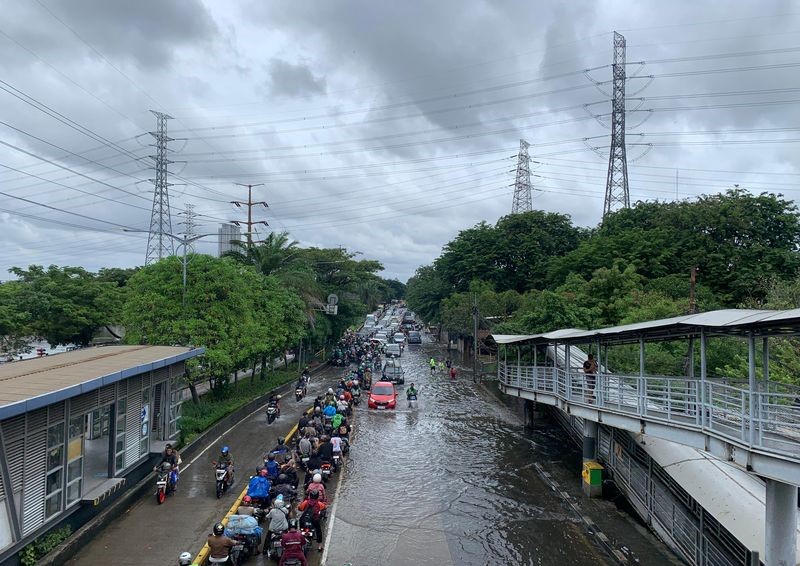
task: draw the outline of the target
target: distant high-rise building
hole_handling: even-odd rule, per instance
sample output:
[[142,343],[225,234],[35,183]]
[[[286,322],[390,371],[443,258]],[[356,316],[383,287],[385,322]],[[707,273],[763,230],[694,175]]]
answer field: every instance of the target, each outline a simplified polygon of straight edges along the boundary
[[226,252],[234,250],[234,246],[231,241],[241,241],[241,231],[238,225],[230,223],[224,223],[220,225],[218,233],[219,237],[218,248],[218,255],[221,256]]

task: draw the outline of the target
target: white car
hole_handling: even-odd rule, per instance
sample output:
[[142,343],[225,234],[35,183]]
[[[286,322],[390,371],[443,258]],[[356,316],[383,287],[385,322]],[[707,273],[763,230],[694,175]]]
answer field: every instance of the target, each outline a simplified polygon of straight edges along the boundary
[[394,343],[386,344],[385,351],[385,355],[388,357],[401,357],[401,351],[400,344]]
[[394,343],[402,345],[405,343],[406,339],[405,335],[401,332],[400,332],[393,334],[393,339]]

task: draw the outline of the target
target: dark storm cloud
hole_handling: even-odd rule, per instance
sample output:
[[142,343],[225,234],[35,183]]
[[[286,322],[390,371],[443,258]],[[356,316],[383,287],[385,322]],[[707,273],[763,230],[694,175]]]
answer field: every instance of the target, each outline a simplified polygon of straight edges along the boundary
[[59,60],[72,59],[76,49],[90,59],[98,59],[99,55],[80,41],[60,20],[105,56],[114,60],[129,61],[143,68],[150,69],[168,67],[179,48],[187,46],[209,45],[217,33],[217,26],[201,0],[185,0],[164,2],[157,0],[74,0],[64,1],[43,0],[23,3],[6,3],[4,15],[0,28],[26,46],[35,46],[34,51],[41,55],[51,56]]
[[287,61],[277,58],[272,58],[269,63],[267,69],[269,76],[269,88],[271,95],[279,97],[301,97],[316,94],[324,94],[326,90],[326,81],[324,77],[315,76],[310,67],[302,63],[293,64]]

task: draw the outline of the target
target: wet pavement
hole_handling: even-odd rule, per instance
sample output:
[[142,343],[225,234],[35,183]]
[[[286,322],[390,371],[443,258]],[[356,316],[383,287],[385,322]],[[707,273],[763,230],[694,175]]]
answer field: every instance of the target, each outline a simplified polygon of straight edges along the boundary
[[[214,523],[224,516],[246,484],[246,480],[258,464],[263,464],[263,454],[275,445],[277,437],[285,435],[298,421],[302,412],[312,404],[315,395],[320,394],[332,384],[335,373],[329,368],[312,377],[305,400],[297,404],[293,394],[285,396],[281,403],[282,416],[270,425],[266,424],[264,408],[258,410],[216,441],[192,462],[184,462],[177,493],[169,497],[159,506],[151,492],[133,505],[119,518],[106,527],[67,564],[84,566],[129,565],[174,565],[182,552],[188,551],[194,556],[201,548]],[[229,445],[236,467],[236,483],[220,499],[216,499],[214,475],[211,462],[218,454],[222,444]]]
[[[405,565],[428,566],[453,565],[596,565],[620,563],[586,525],[581,515],[590,515],[631,564],[680,564],[671,553],[632,517],[620,511],[610,501],[580,500],[580,453],[556,423],[542,422],[527,432],[518,416],[490,393],[486,386],[473,384],[468,370],[454,383],[442,374],[431,376],[426,362],[432,354],[439,360],[444,354],[436,345],[410,346],[402,356],[407,386],[412,380],[420,390],[419,408],[409,409],[401,392],[399,410],[384,413],[360,408],[347,469],[332,514],[325,566]],[[581,508],[572,508],[558,492],[571,493]],[[544,481],[542,468],[553,480]],[[560,482],[560,489],[554,491],[553,482]]]

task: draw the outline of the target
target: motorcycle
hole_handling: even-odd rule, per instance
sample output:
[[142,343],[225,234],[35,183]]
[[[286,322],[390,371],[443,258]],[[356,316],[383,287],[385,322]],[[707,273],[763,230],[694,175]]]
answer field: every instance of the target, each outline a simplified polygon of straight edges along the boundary
[[[309,521],[307,522],[301,523],[299,530],[305,540],[304,549],[303,547],[304,554],[308,555],[310,548],[311,550],[312,543],[314,536],[313,524]],[[289,560],[285,561],[285,565],[288,565],[292,563]],[[299,560],[296,564],[300,564]]]
[[[233,483],[233,470],[229,468],[225,462],[214,462],[215,469],[216,497],[219,499],[227,489],[229,485]],[[231,480],[227,481],[229,476]]]
[[171,472],[160,469],[157,471],[156,482],[157,490],[155,494],[156,498],[158,504],[162,504],[165,500],[168,492],[169,476]]
[[280,560],[283,551],[281,542],[281,538],[283,533],[277,533],[269,532],[269,539],[267,543],[267,547],[266,554],[269,559],[276,560]]
[[321,466],[321,475],[324,483],[327,483],[332,473],[332,464],[329,462],[323,462]]
[[280,409],[277,403],[273,401],[269,403],[266,411],[267,423],[270,424],[276,419],[280,416]]
[[352,401],[353,405],[358,406],[360,403],[361,396],[361,392],[360,389],[359,389],[352,393],[353,397]]
[[338,472],[340,468],[341,462],[341,455],[338,453],[334,453],[333,456],[333,468],[334,472]]
[[308,463],[310,460],[310,456],[301,456],[301,467],[302,469],[307,471],[308,469]]
[[411,408],[415,408],[417,404],[417,395],[409,395],[408,397],[407,395],[408,407]]

